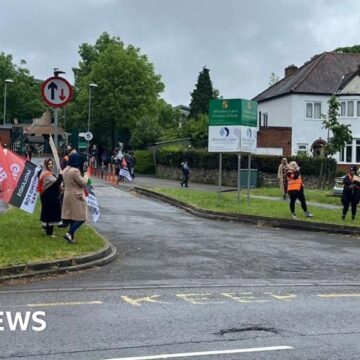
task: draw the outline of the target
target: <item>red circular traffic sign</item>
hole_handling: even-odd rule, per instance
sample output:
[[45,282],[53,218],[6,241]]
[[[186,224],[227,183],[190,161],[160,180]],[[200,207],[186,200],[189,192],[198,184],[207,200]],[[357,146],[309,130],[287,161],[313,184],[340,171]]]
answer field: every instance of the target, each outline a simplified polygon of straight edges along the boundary
[[73,94],[73,90],[71,85],[66,79],[56,76],[49,78],[43,82],[41,88],[41,92],[43,99],[49,106],[54,107],[62,107],[66,105],[72,98]]

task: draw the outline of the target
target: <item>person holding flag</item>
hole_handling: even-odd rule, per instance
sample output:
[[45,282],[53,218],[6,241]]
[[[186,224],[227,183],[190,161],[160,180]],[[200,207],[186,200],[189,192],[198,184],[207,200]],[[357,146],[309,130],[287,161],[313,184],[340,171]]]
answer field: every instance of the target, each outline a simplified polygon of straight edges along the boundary
[[46,235],[52,237],[56,237],[53,234],[54,225],[61,225],[61,185],[63,178],[61,174],[57,177],[53,172],[54,166],[53,159],[49,158],[43,161],[43,169],[40,175],[38,185],[38,190],[40,194],[41,206],[42,204],[40,220],[42,221],[46,231]]
[[132,181],[132,177],[129,171],[128,165],[126,160],[124,156],[122,159],[121,166],[119,173],[119,176],[124,178],[130,181]]
[[81,162],[81,158],[78,153],[74,153],[69,156],[68,166],[63,170],[64,186],[64,196],[62,210],[62,219],[70,224],[69,232],[64,235],[64,239],[70,243],[74,244],[76,242],[74,237],[75,233],[79,228],[87,219],[87,206],[85,196],[85,189],[88,182],[88,178],[86,172],[83,177],[79,169]]
[[97,199],[94,190],[93,185],[93,181],[91,178],[91,167],[88,167],[86,172],[88,179],[88,181],[85,190],[86,200],[88,208],[88,212],[91,214],[92,220],[95,224],[97,222],[100,215],[100,211]]

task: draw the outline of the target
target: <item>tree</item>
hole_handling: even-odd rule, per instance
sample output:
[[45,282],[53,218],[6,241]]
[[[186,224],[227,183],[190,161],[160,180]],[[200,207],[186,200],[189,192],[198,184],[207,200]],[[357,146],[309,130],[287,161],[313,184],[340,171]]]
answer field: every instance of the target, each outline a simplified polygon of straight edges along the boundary
[[269,86],[271,86],[278,82],[280,78],[280,77],[273,72],[270,74],[269,81]]
[[354,46],[346,47],[341,47],[337,48],[334,50],[335,52],[346,53],[360,53],[360,45],[352,45]]
[[206,147],[208,142],[208,114],[201,114],[196,118],[189,119],[181,129],[180,136],[184,138],[190,138],[191,144],[196,147]]
[[351,125],[347,124],[340,124],[338,120],[340,103],[338,101],[336,96],[332,95],[328,102],[329,106],[328,113],[327,115],[322,115],[323,121],[323,128],[328,129],[328,136],[327,143],[324,148],[324,161],[320,172],[319,181],[319,187],[325,187],[326,178],[326,174],[329,180],[330,175],[327,171],[327,158],[342,150],[346,144],[352,141],[352,136]]
[[82,44],[79,49],[79,53],[82,59],[78,69],[74,69],[75,77],[75,89],[77,94],[71,107],[72,126],[85,129],[88,112],[88,98],[89,94],[88,87],[90,83],[95,83],[99,86],[92,91],[91,124],[91,131],[94,132],[96,142],[114,145],[119,141],[127,142],[129,137],[121,134],[132,134],[140,125],[157,119],[159,94],[163,91],[164,87],[159,75],[155,74],[153,65],[148,60],[146,56],[140,53],[140,49],[130,45],[126,47],[118,37],[110,37],[108,33],[103,33],[94,45]]
[[209,106],[209,101],[219,97],[219,91],[213,88],[212,82],[210,78],[209,72],[210,70],[203,66],[203,70],[200,73],[195,88],[191,94],[192,99],[190,105],[190,113],[189,118],[197,118],[201,114],[208,114]]
[[146,117],[138,120],[135,125],[131,133],[130,144],[133,148],[142,149],[148,144],[153,143],[157,141],[161,133],[162,129],[158,122],[156,118]]
[[[2,52],[0,54],[0,106],[3,106],[4,102],[4,79],[11,79],[14,81],[11,85],[7,86],[6,109],[7,116],[8,121],[16,118],[20,121],[27,119],[32,119],[40,116],[45,111],[45,106],[41,100],[40,87],[40,82],[36,82],[27,69],[13,63],[12,55],[7,55]],[[26,62],[23,59],[20,64],[25,66]],[[1,122],[3,122],[3,111],[1,111]]]
[[323,128],[328,129],[328,140],[324,150],[326,156],[331,156],[343,149],[346,144],[352,141],[352,132],[350,129],[351,125],[347,124],[340,124],[338,120],[340,104],[334,94],[328,101],[329,107],[327,116],[323,116]]

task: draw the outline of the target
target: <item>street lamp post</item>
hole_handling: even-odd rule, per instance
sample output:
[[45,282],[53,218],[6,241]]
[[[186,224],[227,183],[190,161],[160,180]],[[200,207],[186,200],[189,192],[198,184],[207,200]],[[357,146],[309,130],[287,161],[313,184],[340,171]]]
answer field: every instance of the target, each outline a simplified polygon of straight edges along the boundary
[[7,88],[7,84],[9,84],[15,82],[11,79],[5,79],[4,82],[5,83],[4,88],[4,100],[3,117],[3,124],[5,127],[6,123],[6,108]]
[[91,131],[90,130],[90,126],[91,114],[91,89],[94,88],[98,87],[98,85],[94,83],[90,83],[89,86],[89,91],[88,108],[88,115],[87,132]]

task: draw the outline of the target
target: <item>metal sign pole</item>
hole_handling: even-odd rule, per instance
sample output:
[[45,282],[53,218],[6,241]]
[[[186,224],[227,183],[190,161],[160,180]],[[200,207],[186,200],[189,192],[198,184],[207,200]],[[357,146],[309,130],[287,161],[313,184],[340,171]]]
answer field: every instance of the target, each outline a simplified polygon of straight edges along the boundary
[[238,156],[238,178],[237,189],[238,187],[237,192],[237,199],[238,203],[240,200],[241,178],[241,153],[239,153]]
[[54,141],[56,149],[57,151],[58,147],[58,108],[55,108],[54,111]]
[[251,153],[249,153],[248,156],[248,171],[247,188],[247,200],[249,203],[250,199],[250,181],[251,177],[249,176],[251,176],[250,172],[251,164]]
[[222,153],[219,153],[219,176],[218,180],[219,190],[219,197],[221,194],[222,178]]

